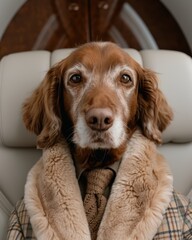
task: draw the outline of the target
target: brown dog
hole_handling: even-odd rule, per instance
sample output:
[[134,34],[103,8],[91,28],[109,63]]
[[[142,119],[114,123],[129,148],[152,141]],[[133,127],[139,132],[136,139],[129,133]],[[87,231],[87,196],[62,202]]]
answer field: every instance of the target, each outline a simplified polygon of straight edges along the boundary
[[[17,205],[13,215],[10,230],[10,236],[16,236],[21,235],[31,239],[34,235],[37,239],[98,240],[106,240],[127,239],[132,240],[191,239],[192,219],[192,207],[190,202],[173,190],[173,179],[165,160],[157,151],[156,144],[161,142],[161,133],[172,119],[172,112],[158,86],[157,79],[153,72],[143,68],[126,53],[113,43],[90,43],[84,45],[49,70],[44,80],[24,105],[24,120],[26,127],[37,135],[38,146],[44,150],[42,156],[29,172],[25,187],[24,201]],[[98,229],[92,229],[84,203],[83,187],[86,187],[82,172],[90,168],[107,165],[115,174],[115,179],[109,189],[106,204],[103,208],[102,219],[96,222]],[[78,171],[78,161],[82,171]],[[102,202],[98,200],[98,207]],[[112,165],[116,160],[117,164]]]
[[[135,129],[140,128],[145,136],[156,143],[161,143],[161,133],[169,123],[172,117],[172,113],[162,93],[158,88],[157,81],[155,74],[149,70],[143,68],[126,53],[116,45],[111,43],[91,43],[83,46],[74,51],[71,55],[57,64],[49,70],[44,80],[41,84],[24,105],[24,121],[27,128],[38,135],[37,143],[40,148],[47,148],[57,142],[60,138],[65,137],[68,141],[73,143],[75,147],[76,158],[85,166],[90,167],[95,167],[99,165],[107,165],[121,158],[128,140]],[[95,160],[99,157],[101,161]]]

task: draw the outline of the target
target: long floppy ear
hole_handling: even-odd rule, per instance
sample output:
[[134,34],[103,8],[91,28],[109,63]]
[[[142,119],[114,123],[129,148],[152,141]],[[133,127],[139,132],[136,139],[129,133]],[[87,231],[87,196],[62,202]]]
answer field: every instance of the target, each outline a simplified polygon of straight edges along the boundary
[[166,128],[172,119],[173,115],[172,111],[159,87],[158,89],[158,84],[156,75],[151,71],[147,69],[143,69],[139,74],[138,98],[138,111],[137,115],[140,126],[145,136],[157,143],[161,143],[161,135],[162,131]]
[[60,115],[60,109],[59,104],[60,106],[59,93],[59,87],[61,83],[62,79],[60,63],[50,69],[47,73],[43,81],[39,86],[26,101],[23,106],[23,120],[27,129],[33,132],[37,135],[37,146],[40,148],[46,148],[53,145],[59,138],[61,133],[61,124],[62,126]]

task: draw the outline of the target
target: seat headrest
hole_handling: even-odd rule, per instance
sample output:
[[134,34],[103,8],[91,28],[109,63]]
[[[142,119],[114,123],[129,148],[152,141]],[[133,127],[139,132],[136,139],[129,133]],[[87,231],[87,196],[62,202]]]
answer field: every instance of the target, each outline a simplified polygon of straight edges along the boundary
[[[57,50],[52,53],[45,51],[35,51],[12,54],[4,57],[0,63],[0,138],[3,145],[9,147],[34,147],[36,144],[36,137],[27,131],[22,121],[22,105],[24,101],[39,84],[50,67],[57,62],[69,55],[74,49],[63,49],[61,50]],[[157,73],[160,79],[159,84],[174,112],[174,120],[164,133],[163,138],[164,142],[185,142],[192,141],[192,113],[191,109],[192,103],[192,59],[188,56],[180,52],[159,50],[146,50],[139,52],[133,49],[125,49],[133,58],[143,66],[151,69]]]

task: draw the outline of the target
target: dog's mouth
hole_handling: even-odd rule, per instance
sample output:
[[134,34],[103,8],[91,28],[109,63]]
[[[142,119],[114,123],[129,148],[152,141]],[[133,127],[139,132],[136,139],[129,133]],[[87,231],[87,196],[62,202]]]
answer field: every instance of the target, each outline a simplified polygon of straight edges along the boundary
[[103,134],[97,134],[97,136],[92,137],[89,142],[88,147],[89,147],[95,150],[96,151],[105,150],[103,151],[107,150],[106,151],[111,148],[113,147],[111,143],[111,141],[109,137],[105,134],[101,135]]
[[77,125],[75,126],[74,131],[73,138],[73,142],[77,145],[82,148],[89,148],[94,150],[101,149],[105,149],[118,148],[125,140],[127,136],[127,132],[125,128],[123,126],[122,122],[119,123],[118,121],[115,122],[112,127],[107,130],[103,131],[95,130],[89,128],[83,121],[79,121]]

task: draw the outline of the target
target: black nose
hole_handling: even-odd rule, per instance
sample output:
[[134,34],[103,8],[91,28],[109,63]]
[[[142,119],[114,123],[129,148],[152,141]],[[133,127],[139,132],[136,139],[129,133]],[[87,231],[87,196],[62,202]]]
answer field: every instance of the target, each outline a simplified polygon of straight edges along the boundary
[[108,108],[92,108],[86,113],[85,118],[88,126],[93,130],[104,131],[109,129],[113,124],[114,119],[113,112]]

